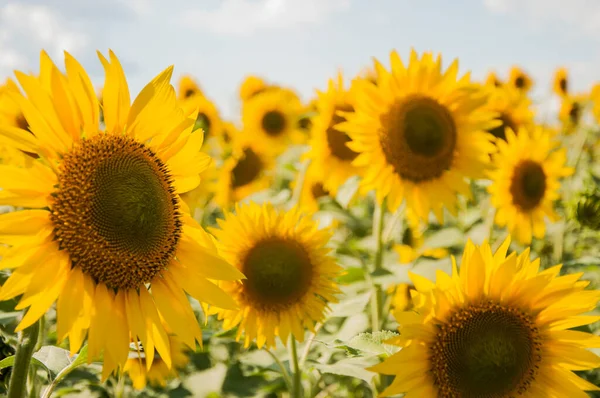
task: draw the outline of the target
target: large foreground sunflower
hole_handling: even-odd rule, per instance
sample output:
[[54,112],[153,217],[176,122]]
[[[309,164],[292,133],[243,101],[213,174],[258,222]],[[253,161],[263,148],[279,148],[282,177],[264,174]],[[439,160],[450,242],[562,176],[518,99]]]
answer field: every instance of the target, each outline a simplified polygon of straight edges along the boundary
[[419,59],[416,52],[412,51],[408,67],[403,64],[395,50],[391,55],[391,72],[378,64],[379,81],[377,86],[363,80],[356,81],[355,112],[344,114],[348,121],[338,125],[337,129],[348,133],[352,140],[345,145],[359,154],[352,164],[362,167],[364,176],[361,183],[365,190],[375,189],[379,203],[387,196],[390,211],[395,211],[405,199],[409,208],[420,218],[426,220],[432,209],[439,220],[443,221],[443,207],[455,213],[457,202],[457,193],[471,195],[467,178],[483,177],[493,146],[490,135],[483,131],[496,125],[493,113],[482,109],[486,101],[485,93],[470,84],[468,75],[457,81],[458,61],[453,62],[446,71],[442,71],[441,56],[434,60],[431,53],[426,53]]
[[223,328],[229,329],[239,325],[237,335],[238,340],[244,335],[245,347],[255,340],[258,347],[275,345],[276,335],[285,343],[291,333],[297,341],[303,341],[305,329],[313,330],[315,323],[323,321],[328,304],[336,301],[336,295],[340,292],[334,280],[341,270],[330,255],[327,246],[330,235],[329,231],[317,229],[317,224],[308,217],[300,214],[297,209],[286,212],[277,211],[270,205],[259,206],[253,203],[247,206],[236,206],[236,214],[229,213],[224,220],[219,220],[220,229],[212,231],[218,239],[220,251],[224,257],[246,275],[245,283],[227,282],[222,284],[223,288],[236,299],[240,310],[218,310],[219,318],[224,319]]
[[311,159],[312,166],[321,171],[328,170],[322,174],[321,180],[326,190],[335,195],[339,187],[350,177],[358,174],[359,169],[351,163],[359,155],[347,146],[351,139],[345,132],[338,130],[337,125],[346,120],[344,112],[354,112],[353,100],[350,92],[344,89],[343,77],[340,73],[336,82],[330,79],[327,92],[318,92],[317,114],[313,119],[313,126],[311,131],[310,150],[306,156]]
[[569,175],[573,172],[572,168],[565,167],[566,153],[564,149],[556,149],[558,143],[553,140],[550,134],[539,126],[531,130],[522,129],[516,134],[510,129],[506,130],[506,141],[498,141],[498,151],[493,157],[493,162],[498,167],[489,173],[493,183],[487,189],[492,194],[491,201],[496,210],[495,222],[500,226],[507,226],[508,230],[522,243],[529,243],[533,237],[542,238],[545,233],[545,217],[555,220],[559,219],[553,209],[553,202],[559,198],[559,178]]
[[304,137],[298,122],[303,112],[303,106],[299,99],[291,97],[285,90],[269,90],[253,97],[243,104],[243,132],[247,140],[274,154],[281,153],[289,144],[301,142]]
[[517,256],[514,252],[507,256],[509,242],[508,238],[496,252],[492,253],[489,243],[477,247],[469,241],[465,248],[459,272],[454,260],[452,276],[438,271],[436,284],[420,276],[411,274],[416,290],[413,294],[414,311],[395,312],[401,335],[389,342],[404,348],[370,370],[396,376],[393,383],[383,392],[384,396],[405,393],[404,398],[437,397],[488,397],[492,398],[519,397],[588,397],[582,390],[600,390],[596,386],[575,375],[573,371],[592,369],[600,365],[600,358],[586,349],[590,347],[600,347],[600,337],[587,333],[568,329],[596,322],[600,316],[579,316],[595,308],[600,296],[600,291],[583,291],[589,282],[578,280],[583,274],[559,276],[560,265],[541,271],[539,258],[531,262],[529,250]]
[[42,51],[40,79],[17,71],[16,76],[25,94],[14,94],[13,98],[24,112],[31,132],[9,125],[0,125],[0,133],[16,147],[40,156],[29,169],[0,165],[0,203],[27,208],[0,216],[0,242],[12,246],[0,262],[0,267],[13,271],[0,290],[0,301],[21,296],[17,309],[29,308],[16,330],[22,330],[37,321],[57,301],[57,337],[59,341],[68,337],[72,353],[79,351],[87,333],[89,360],[104,357],[103,378],[127,361],[130,341],[140,341],[146,353],[147,367],[151,366],[155,349],[169,368],[172,362],[169,339],[162,322],[166,322],[174,335],[192,349],[201,339],[201,331],[185,291],[202,302],[235,309],[233,300],[209,280],[234,280],[242,277],[240,272],[220,258],[210,237],[182,209],[179,195],[194,188],[199,182],[199,174],[211,160],[200,152],[203,136],[192,132],[196,114],[187,115],[178,107],[174,89],[169,82],[173,67],[167,68],[147,85],[132,103],[122,67],[112,51],[109,60],[98,54],[106,74],[103,99],[105,127],[100,128],[98,101],[87,73],[71,55],[65,54],[66,74],[61,73],[46,54]]

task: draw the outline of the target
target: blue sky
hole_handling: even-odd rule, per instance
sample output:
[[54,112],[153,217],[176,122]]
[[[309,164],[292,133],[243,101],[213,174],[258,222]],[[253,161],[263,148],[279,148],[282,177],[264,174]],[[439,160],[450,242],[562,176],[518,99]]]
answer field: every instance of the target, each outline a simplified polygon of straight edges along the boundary
[[0,77],[11,76],[13,68],[37,72],[40,48],[45,48],[58,63],[62,62],[62,50],[69,50],[82,62],[99,86],[103,80],[102,71],[94,50],[113,49],[121,59],[134,93],[166,66],[175,64],[175,78],[188,72],[196,77],[207,95],[217,102],[225,115],[235,118],[237,114],[237,87],[247,73],[259,74],[271,81],[295,87],[306,99],[318,88],[323,88],[340,67],[347,75],[353,75],[370,64],[373,55],[386,63],[391,49],[397,49],[404,58],[411,49],[441,52],[447,64],[454,58],[459,58],[462,72],[471,70],[474,77],[482,77],[492,68],[505,75],[512,64],[519,65],[532,74],[537,82],[535,95],[546,104],[553,70],[558,66],[566,66],[571,70],[573,88],[583,90],[600,79],[600,1],[594,0],[434,0],[90,0],[0,0]]

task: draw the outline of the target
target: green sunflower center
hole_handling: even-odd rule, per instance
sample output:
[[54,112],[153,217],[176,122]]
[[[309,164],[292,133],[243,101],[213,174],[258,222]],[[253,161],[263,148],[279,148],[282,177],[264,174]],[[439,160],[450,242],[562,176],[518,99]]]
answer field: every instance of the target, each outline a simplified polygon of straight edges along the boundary
[[325,189],[322,183],[318,182],[311,185],[311,191],[313,198],[317,199],[329,195],[329,191]]
[[198,127],[202,128],[204,132],[204,136],[206,137],[210,135],[211,121],[209,117],[204,113],[199,113],[196,120],[196,127]]
[[243,157],[236,164],[232,171],[232,187],[237,188],[248,184],[257,179],[263,169],[263,163],[260,157],[250,148],[245,148]]
[[546,175],[542,167],[539,163],[529,160],[524,160],[516,166],[511,182],[510,189],[514,205],[525,211],[531,210],[538,206],[544,196],[546,189]]
[[285,116],[282,112],[278,111],[267,111],[263,117],[261,123],[263,129],[267,135],[274,137],[278,136],[284,132],[286,127],[286,120]]
[[346,121],[345,117],[338,114],[337,111],[346,112],[353,112],[354,108],[349,105],[343,105],[345,106],[336,107],[333,114],[328,128],[326,132],[328,145],[332,155],[337,158],[344,161],[350,161],[355,159],[358,154],[350,149],[347,144],[351,139],[347,134],[338,130],[335,126],[338,124]]
[[396,173],[403,178],[417,183],[437,178],[452,166],[457,137],[457,129],[453,118],[448,108],[432,98],[420,95],[412,95],[393,105],[381,118],[382,128],[380,132],[380,143],[387,163],[393,166]]
[[521,89],[525,88],[526,82],[526,80],[524,76],[520,75],[515,80],[515,87],[519,89]]
[[501,124],[489,130],[489,132],[497,138],[501,139],[506,141],[506,128],[510,128],[513,132],[517,133],[517,127],[511,117],[506,113],[502,112],[499,117]]
[[69,253],[73,267],[77,266],[96,280],[112,288],[134,288],[151,281],[154,276],[167,267],[174,254],[181,232],[181,221],[172,180],[165,165],[149,148],[129,137],[100,134],[82,142],[70,152],[63,156],[57,189],[54,193],[51,218],[55,228],[55,236],[61,248]]
[[248,251],[243,261],[243,272],[247,278],[243,283],[244,292],[249,299],[260,306],[268,308],[275,306],[288,306],[295,303],[304,296],[311,286],[313,268],[310,258],[302,245],[294,240],[277,237],[272,237],[258,242]]
[[518,309],[504,306],[491,301],[486,301],[466,307],[457,311],[444,323],[438,326],[437,338],[429,350],[433,376],[440,390],[439,397],[476,397],[499,398],[516,396],[525,392],[531,382],[535,379],[537,367],[541,359],[541,340],[539,332],[532,317]]

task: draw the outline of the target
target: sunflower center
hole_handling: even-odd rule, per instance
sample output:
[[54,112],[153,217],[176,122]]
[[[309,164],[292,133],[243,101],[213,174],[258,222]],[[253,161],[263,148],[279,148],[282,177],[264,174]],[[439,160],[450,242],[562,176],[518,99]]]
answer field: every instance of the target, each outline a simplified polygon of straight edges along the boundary
[[515,205],[525,211],[532,210],[540,203],[544,196],[546,189],[546,176],[542,167],[539,163],[529,160],[523,160],[515,169],[514,174],[511,182],[510,191]]
[[525,78],[522,76],[518,76],[515,80],[515,87],[521,89],[525,87],[525,82],[526,84]]
[[269,111],[262,117],[262,127],[265,132],[270,136],[274,137],[279,135],[285,131],[286,125],[286,121],[285,117],[281,112],[277,111]]
[[209,135],[210,135],[210,131],[211,123],[210,118],[204,113],[199,113],[196,120],[196,123],[203,129],[205,137]]
[[330,124],[326,132],[328,145],[333,156],[344,161],[350,161],[355,159],[358,154],[350,149],[347,144],[351,139],[346,133],[342,132],[335,128],[336,125],[346,121],[346,117],[337,114],[338,111],[345,112],[353,112],[354,108],[349,105],[343,105],[345,106],[336,107],[332,116]]
[[61,249],[68,251],[73,267],[79,267],[96,281],[115,289],[135,288],[152,280],[154,276],[167,267],[173,256],[181,233],[181,221],[172,180],[165,165],[149,148],[129,137],[100,134],[82,142],[63,157],[57,190],[53,194],[51,219],[55,228],[54,233]]
[[566,78],[561,78],[559,82],[559,88],[562,93],[566,93],[568,89],[568,86]]
[[312,197],[316,199],[329,195],[329,191],[325,189],[322,183],[318,182],[313,184],[312,183],[311,189]]
[[581,107],[579,103],[577,102],[573,102],[569,111],[569,116],[571,123],[576,124],[578,124],[578,122],[580,118],[581,111]]
[[415,182],[427,181],[437,178],[452,166],[457,137],[456,125],[449,110],[433,98],[419,95],[412,95],[393,105],[389,111],[381,117],[382,129],[380,133],[380,141],[387,163],[393,166],[397,174],[403,178]]
[[439,326],[436,340],[430,348],[430,361],[434,378],[440,389],[439,397],[475,397],[502,398],[524,393],[535,377],[537,367],[541,359],[541,341],[540,334],[533,319],[519,309],[504,306],[491,301],[487,301],[468,306],[453,313],[447,321]]
[[504,112],[500,114],[499,118],[501,125],[494,127],[488,131],[495,137],[506,141],[506,128],[509,128],[515,132],[517,131],[517,126],[509,115]]
[[288,306],[293,304],[303,297],[310,287],[313,271],[311,261],[305,249],[298,242],[284,238],[272,237],[258,242],[248,251],[243,261],[243,272],[247,278],[243,281],[244,291],[248,298],[262,306],[268,308],[275,306]]
[[196,93],[196,90],[192,88],[188,88],[184,93],[184,98],[188,98],[192,96]]
[[254,181],[260,174],[263,168],[263,164],[259,156],[250,148],[246,148],[244,151],[244,156],[236,164],[232,171],[232,187],[237,188],[248,184]]

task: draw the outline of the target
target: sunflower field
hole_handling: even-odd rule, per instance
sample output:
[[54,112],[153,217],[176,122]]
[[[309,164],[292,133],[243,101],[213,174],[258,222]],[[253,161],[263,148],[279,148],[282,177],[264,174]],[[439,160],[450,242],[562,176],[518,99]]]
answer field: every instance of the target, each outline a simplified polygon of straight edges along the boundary
[[[263,76],[248,75],[238,86],[238,117],[227,120],[193,75],[174,76],[172,65],[159,73],[137,93],[131,93],[123,67],[114,52],[97,53],[106,78],[99,88],[79,62],[67,52],[59,64],[42,51],[35,73],[15,72],[0,89],[0,395],[10,397],[269,397],[542,398],[600,397],[600,168],[600,84],[581,94],[571,91],[569,70],[558,68],[553,82],[540,82],[518,67],[478,82],[460,68],[457,60],[415,50],[403,55],[394,50],[387,59],[373,59],[357,77],[337,73],[310,98],[301,99],[295,89]],[[557,114],[540,118],[530,91],[534,84],[547,86],[562,104]]]

